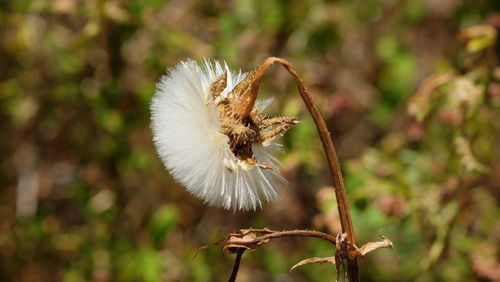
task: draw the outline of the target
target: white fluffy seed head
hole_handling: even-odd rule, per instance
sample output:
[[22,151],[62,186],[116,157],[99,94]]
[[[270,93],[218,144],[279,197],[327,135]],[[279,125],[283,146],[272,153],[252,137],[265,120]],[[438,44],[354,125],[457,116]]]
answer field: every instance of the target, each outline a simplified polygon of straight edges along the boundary
[[[164,164],[174,178],[190,192],[210,205],[236,210],[254,210],[277,197],[276,181],[285,182],[277,168],[278,162],[271,154],[279,150],[279,146],[272,141],[263,143],[252,143],[252,149],[255,160],[268,166],[264,168],[257,165],[250,165],[235,156],[229,146],[229,137],[222,133],[220,119],[216,103],[210,96],[210,86],[220,75],[227,73],[227,85],[218,98],[223,99],[227,97],[236,85],[245,78],[248,74],[229,70],[226,64],[222,65],[218,62],[205,61],[201,68],[194,60],[187,60],[168,70],[167,74],[161,78],[151,104],[153,137],[156,148]],[[260,113],[271,100],[256,102],[255,110]]]

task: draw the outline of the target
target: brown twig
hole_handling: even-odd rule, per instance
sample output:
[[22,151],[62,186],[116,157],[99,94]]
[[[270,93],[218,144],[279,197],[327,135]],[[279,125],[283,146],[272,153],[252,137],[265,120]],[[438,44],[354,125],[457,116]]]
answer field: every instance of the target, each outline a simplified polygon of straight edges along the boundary
[[[240,249],[248,249],[253,250],[262,245],[270,241],[268,240],[289,237],[306,237],[319,238],[327,241],[334,245],[336,244],[337,238],[329,234],[310,230],[296,230],[276,231],[265,228],[266,229],[243,229],[228,235],[223,239],[211,244],[200,247],[196,252],[193,258],[197,255],[199,251],[206,249],[213,246],[222,246],[224,252],[228,254],[236,253]],[[265,235],[257,236],[257,233]]]
[[276,231],[273,233],[262,236],[258,238],[267,239],[273,239],[285,237],[310,237],[323,239],[333,244],[335,244],[336,240],[334,236],[324,233],[316,231],[306,230],[288,230],[286,231]]
[[[224,252],[229,254],[236,253],[240,248],[253,250],[262,245],[270,241],[268,240],[289,237],[306,237],[319,238],[327,241],[335,245],[336,243],[336,237],[322,232],[307,230],[297,230],[275,231],[267,229],[243,229],[237,232],[229,234],[225,239],[215,243],[218,245],[222,245]],[[261,236],[257,236],[257,233],[265,234]]]
[[[355,245],[355,239],[354,230],[350,214],[347,197],[340,166],[330,133],[318,109],[311,98],[298,74],[288,61],[275,57],[269,57],[253,72],[255,81],[253,85],[255,88],[251,91],[256,94],[260,79],[267,68],[276,62],[282,65],[294,78],[301,97],[304,102],[314,121],[325,152],[328,160],[331,178],[335,192],[342,230],[343,233],[347,233],[347,239],[349,244]],[[355,282],[359,281],[359,271],[355,253],[349,251],[347,260],[349,281]]]

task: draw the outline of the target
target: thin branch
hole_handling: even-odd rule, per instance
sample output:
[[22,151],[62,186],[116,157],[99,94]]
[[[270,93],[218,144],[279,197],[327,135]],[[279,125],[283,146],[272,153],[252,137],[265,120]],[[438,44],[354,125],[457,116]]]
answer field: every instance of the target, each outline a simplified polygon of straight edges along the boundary
[[236,256],[235,261],[231,275],[228,281],[229,282],[235,282],[239,269],[240,264],[241,262],[241,258],[245,250],[246,249],[240,249],[236,252]]
[[323,239],[333,244],[337,243],[336,242],[336,238],[335,237],[325,233],[316,231],[306,230],[290,230],[286,231],[275,231],[272,233],[258,237],[260,240],[264,240],[280,238],[285,237],[313,237]]
[[[265,229],[242,229],[237,232],[229,234],[226,238],[210,245],[200,247],[197,252],[199,251],[215,245],[222,245],[222,248],[225,253],[230,254],[237,253],[240,249],[253,250],[262,245],[268,243],[271,239],[275,239],[289,237],[306,237],[319,238],[327,241],[334,245],[336,244],[336,238],[333,236],[322,232],[307,230],[298,230],[276,231]],[[257,236],[257,233],[265,234],[261,236]]]

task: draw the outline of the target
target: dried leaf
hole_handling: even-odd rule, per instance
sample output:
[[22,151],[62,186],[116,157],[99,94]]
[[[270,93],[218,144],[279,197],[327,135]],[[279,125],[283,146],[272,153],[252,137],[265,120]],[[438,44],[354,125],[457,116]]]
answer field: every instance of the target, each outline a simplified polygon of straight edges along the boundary
[[393,248],[393,243],[386,237],[381,234],[379,235],[382,239],[382,241],[375,242],[371,242],[367,243],[360,248],[358,250],[362,257],[368,253],[371,252],[380,248]]
[[245,249],[249,249],[254,250],[259,246],[265,243],[269,242],[269,239],[265,239],[257,240],[256,232],[260,232],[250,229],[246,229],[244,230],[240,230],[240,232],[230,234],[224,242],[223,251],[228,254],[236,253],[238,249],[242,248]]
[[289,271],[291,272],[296,268],[307,264],[320,263],[318,264],[325,263],[330,263],[336,266],[335,261],[335,257],[327,257],[323,258],[315,257],[313,258],[311,258],[305,259],[292,266]]

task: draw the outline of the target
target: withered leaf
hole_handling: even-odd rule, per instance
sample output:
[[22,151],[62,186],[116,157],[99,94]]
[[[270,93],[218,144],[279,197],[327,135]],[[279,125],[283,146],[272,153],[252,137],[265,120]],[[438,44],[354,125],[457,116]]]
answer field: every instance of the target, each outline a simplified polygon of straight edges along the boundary
[[291,272],[296,268],[307,264],[320,263],[318,264],[325,263],[330,263],[336,266],[335,259],[335,257],[326,257],[322,258],[318,257],[313,257],[315,258],[311,258],[305,259],[292,266],[289,271]]
[[360,248],[359,247],[358,251],[362,257],[363,256],[370,252],[371,252],[380,248],[393,248],[393,243],[386,237],[381,234],[379,235],[382,239],[382,241],[372,242],[367,243]]

